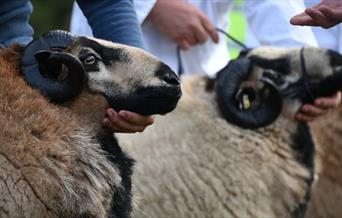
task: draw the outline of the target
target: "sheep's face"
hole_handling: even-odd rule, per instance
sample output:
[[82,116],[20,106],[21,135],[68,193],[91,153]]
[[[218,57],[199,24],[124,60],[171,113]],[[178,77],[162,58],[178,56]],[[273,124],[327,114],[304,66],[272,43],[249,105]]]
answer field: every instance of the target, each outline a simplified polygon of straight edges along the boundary
[[[301,57],[301,48],[286,49],[270,47],[261,47],[251,50],[246,56],[251,60],[252,66],[251,72],[246,80],[241,83],[241,87],[236,97],[240,102],[240,108],[246,109],[246,106],[251,107],[256,107],[263,103],[263,99],[268,97],[268,90],[265,86],[265,81],[270,82],[275,88],[279,90],[284,101],[283,110],[283,114],[292,118],[304,101],[305,102],[316,96],[312,96],[309,85],[318,83],[332,74],[342,71],[342,56],[336,52],[326,49],[309,47],[303,49],[302,60]],[[252,98],[249,104],[246,105],[246,99],[242,99],[244,93],[252,89],[259,90],[251,95]]]
[[24,51],[22,59],[22,71],[27,82],[34,88],[38,89],[44,95],[54,102],[59,103],[65,102],[74,98],[80,94],[81,90],[87,89],[90,93],[99,94],[105,96],[110,106],[117,110],[125,109],[145,115],[164,113],[169,112],[174,109],[181,95],[180,84],[178,76],[167,66],[154,57],[140,49],[93,38],[81,37],[77,37],[72,35],[68,32],[60,30],[52,30],[27,45]]
[[319,48],[300,48],[286,49],[267,47],[260,47],[249,51],[239,58],[233,61],[218,73],[217,80],[217,96],[219,106],[224,117],[231,122],[245,128],[255,128],[272,123],[279,115],[282,111],[285,116],[293,118],[293,117],[303,103],[311,103],[316,97],[331,95],[342,88],[342,56],[339,54],[330,50]]
[[156,58],[152,56],[140,49],[93,38],[80,37],[74,42],[70,48],[70,52],[77,57],[83,65],[86,77],[87,86],[91,92],[102,94],[106,97],[111,107],[118,110],[123,109],[139,112],[141,114],[165,113],[174,109],[181,95],[180,84],[178,77],[169,67],[161,62]]

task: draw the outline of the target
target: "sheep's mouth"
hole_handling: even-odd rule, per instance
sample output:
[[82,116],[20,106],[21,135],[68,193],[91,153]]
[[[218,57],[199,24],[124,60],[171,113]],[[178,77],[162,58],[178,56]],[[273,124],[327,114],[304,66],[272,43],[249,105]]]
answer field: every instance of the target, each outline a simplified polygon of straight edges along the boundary
[[128,96],[120,97],[122,96],[107,96],[107,100],[111,107],[117,111],[124,110],[135,112],[142,115],[163,114],[168,113],[175,109],[179,100],[181,96],[181,90],[179,86],[175,87],[154,87],[138,88],[135,92]]

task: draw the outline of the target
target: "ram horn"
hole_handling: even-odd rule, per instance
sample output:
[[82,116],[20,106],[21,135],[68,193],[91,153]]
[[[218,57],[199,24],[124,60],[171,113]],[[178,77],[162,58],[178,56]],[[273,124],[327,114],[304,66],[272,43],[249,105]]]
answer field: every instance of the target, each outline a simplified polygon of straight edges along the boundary
[[[58,30],[48,32],[41,37],[33,41],[26,46],[24,51],[21,65],[23,74],[29,85],[36,89],[40,90],[41,93],[53,101],[58,103],[67,101],[78,95],[83,85],[84,70],[82,65],[78,59],[69,53],[63,52],[75,38],[69,32]],[[61,79],[58,78],[64,66],[67,68],[68,72],[65,78]]]
[[273,84],[266,81],[263,81],[267,90],[269,90],[267,98],[263,99],[263,103],[245,110],[240,109],[239,103],[236,99],[236,95],[239,90],[241,83],[248,78],[251,66],[250,60],[246,58],[239,58],[239,59],[231,61],[227,66],[218,73],[217,78],[217,88],[216,86],[218,105],[222,114],[228,121],[243,128],[251,129],[266,126],[275,120],[281,112],[283,102],[280,94],[277,89]]

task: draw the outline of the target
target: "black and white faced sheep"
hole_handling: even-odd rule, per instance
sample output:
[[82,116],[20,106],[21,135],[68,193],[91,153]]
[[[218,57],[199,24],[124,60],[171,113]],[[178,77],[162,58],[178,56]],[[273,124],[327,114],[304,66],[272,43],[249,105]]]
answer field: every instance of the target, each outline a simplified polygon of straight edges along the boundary
[[309,102],[315,97],[332,93],[341,88],[342,56],[326,49],[311,48],[285,49],[263,47],[247,52],[246,56],[232,62],[218,74],[216,80],[210,80],[204,77],[183,77],[182,84],[183,95],[175,111],[166,117],[158,117],[154,125],[143,133],[129,136],[122,135],[118,136],[124,149],[137,160],[133,182],[136,196],[139,200],[137,209],[134,214],[138,217],[256,217],[305,217],[306,211],[314,178],[314,146],[308,125],[291,119],[303,102]]
[[174,109],[181,94],[178,77],[169,68],[154,57],[137,48],[108,42],[92,38],[76,37],[64,31],[51,31],[24,48],[18,45],[0,50],[0,217],[130,217],[131,209],[131,177],[133,161],[120,148],[111,131],[101,125],[105,109],[109,106],[118,110],[125,109],[144,114],[166,113]]

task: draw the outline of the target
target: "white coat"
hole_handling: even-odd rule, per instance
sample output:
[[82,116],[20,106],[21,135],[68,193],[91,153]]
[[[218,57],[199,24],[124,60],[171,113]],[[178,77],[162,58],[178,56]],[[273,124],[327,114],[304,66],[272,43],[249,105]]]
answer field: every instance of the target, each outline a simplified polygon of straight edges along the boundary
[[[298,0],[245,0],[245,13],[248,20],[249,27],[257,37],[259,36],[263,44],[280,46],[299,45],[317,45],[310,28],[293,26],[289,23],[289,19],[294,15],[304,10],[304,5],[302,1]],[[183,70],[185,74],[206,74],[212,77],[227,64],[230,59],[227,47],[226,39],[224,35],[220,34],[220,42],[216,44],[209,40],[205,43],[181,52],[181,56],[183,65]],[[134,0],[135,5],[139,21],[142,25],[145,47],[147,51],[153,54],[170,66],[173,70],[178,71],[179,64],[177,60],[177,44],[166,37],[151,23],[145,20],[156,1],[157,0]],[[228,13],[233,4],[233,0],[186,0],[194,5],[207,15],[216,27],[226,30],[228,27]],[[74,5],[71,23],[71,32],[83,35],[91,35],[91,28],[86,23],[85,17],[82,14],[81,10]]]

